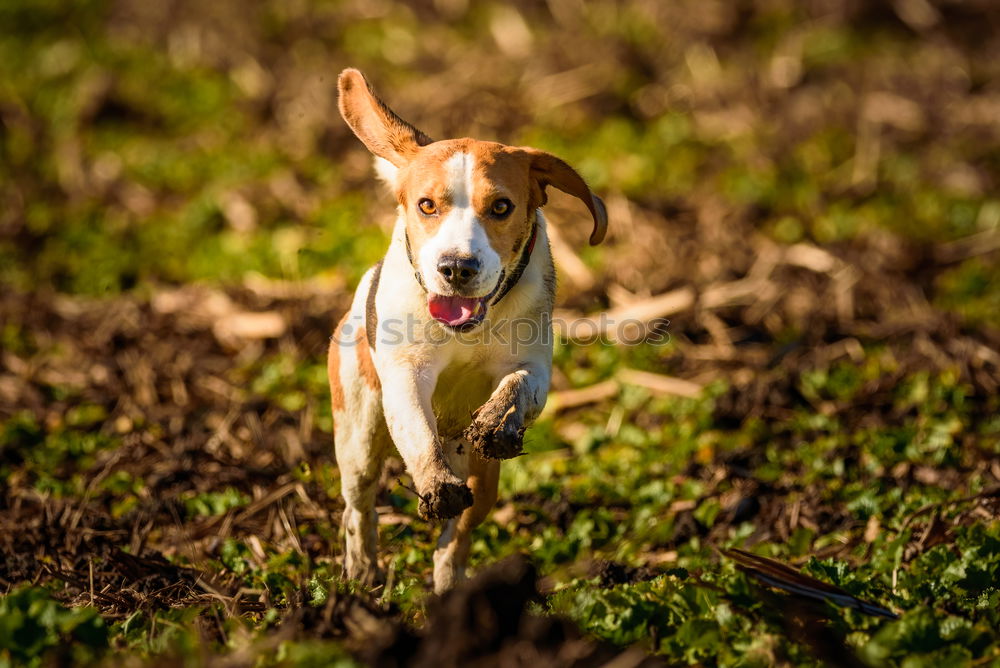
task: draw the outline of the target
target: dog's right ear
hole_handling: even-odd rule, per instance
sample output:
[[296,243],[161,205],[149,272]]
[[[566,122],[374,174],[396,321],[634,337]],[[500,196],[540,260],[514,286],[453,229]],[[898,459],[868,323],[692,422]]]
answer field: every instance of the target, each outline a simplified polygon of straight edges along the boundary
[[400,118],[377,97],[360,71],[350,68],[341,72],[338,79],[339,99],[339,108],[342,116],[354,133],[374,155],[384,159],[398,168],[409,162],[421,146],[432,143],[432,139]]

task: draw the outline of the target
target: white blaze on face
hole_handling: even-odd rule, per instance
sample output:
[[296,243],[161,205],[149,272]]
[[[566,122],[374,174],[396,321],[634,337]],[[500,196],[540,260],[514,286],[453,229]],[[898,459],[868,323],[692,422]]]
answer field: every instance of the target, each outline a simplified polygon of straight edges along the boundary
[[419,253],[418,263],[426,286],[432,292],[444,295],[453,295],[453,290],[436,269],[442,258],[449,256],[471,256],[480,262],[480,271],[475,281],[469,285],[465,296],[484,297],[495,288],[499,280],[502,267],[499,254],[492,248],[482,222],[473,209],[474,182],[473,178],[474,158],[466,152],[456,152],[445,162],[445,171],[451,207],[434,236],[424,243]]

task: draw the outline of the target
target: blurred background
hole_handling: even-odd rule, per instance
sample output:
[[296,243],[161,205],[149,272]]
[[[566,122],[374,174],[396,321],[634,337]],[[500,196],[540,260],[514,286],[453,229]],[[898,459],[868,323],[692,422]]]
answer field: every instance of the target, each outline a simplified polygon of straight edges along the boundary
[[[732,278],[745,269],[753,234],[784,244],[802,241],[856,247],[875,244],[906,256],[905,244],[953,240],[998,226],[998,17],[989,1],[667,2],[329,2],[46,2],[13,0],[2,7],[3,197],[1,280],[22,291],[44,288],[94,295],[198,279],[241,281],[249,271],[286,279],[341,275],[350,282],[382,252],[392,208],[372,180],[368,157],[336,113],[336,74],[347,65],[361,68],[399,113],[435,138],[469,136],[537,146],[564,156],[612,203],[614,236],[607,254],[583,255],[599,275],[639,295],[695,279]],[[943,273],[926,268],[930,296],[951,303],[997,276],[978,263]],[[565,235],[578,248],[583,229],[566,216]],[[732,247],[726,261],[702,261],[722,244]],[[970,294],[979,305],[998,305],[985,294]]]
[[[10,586],[45,575],[59,602],[96,604],[110,621],[138,610],[204,605],[209,571],[215,595],[232,596],[239,587],[270,593],[226,615],[258,615],[277,602],[292,608],[306,572],[331,574],[338,553],[338,476],[333,461],[325,374],[326,341],[363,271],[384,253],[394,205],[336,110],[336,74],[359,67],[395,111],[434,138],[470,136],[550,150],[577,168],[607,203],[611,235],[603,247],[587,248],[588,217],[574,199],[553,194],[547,215],[555,231],[560,316],[662,319],[669,342],[642,346],[558,344],[552,397],[544,419],[528,434],[533,455],[506,467],[499,519],[483,528],[474,549],[474,563],[530,549],[557,582],[586,571],[580,564],[599,556],[650,569],[660,565],[703,566],[716,557],[705,545],[756,545],[773,556],[855,564],[822,572],[906,610],[934,597],[971,624],[997,624],[964,605],[984,590],[927,592],[920,575],[943,582],[944,561],[922,565],[907,593],[896,588],[938,543],[974,560],[966,530],[997,532],[995,497],[983,494],[1000,483],[1000,6],[991,0],[265,1],[5,0],[0,4],[0,580]],[[396,481],[403,472],[396,462],[380,501],[397,575],[395,594],[405,607],[410,586],[423,581],[434,529],[415,519],[415,500]],[[748,640],[785,632],[766,621],[718,620],[708,606],[684,612]],[[588,605],[567,595],[553,607],[617,643],[639,636],[602,628]],[[906,643],[851,618],[856,645],[905,652]],[[909,516],[928,502],[947,505],[951,530]],[[739,650],[657,645],[692,662]],[[135,592],[94,599],[102,585]]]

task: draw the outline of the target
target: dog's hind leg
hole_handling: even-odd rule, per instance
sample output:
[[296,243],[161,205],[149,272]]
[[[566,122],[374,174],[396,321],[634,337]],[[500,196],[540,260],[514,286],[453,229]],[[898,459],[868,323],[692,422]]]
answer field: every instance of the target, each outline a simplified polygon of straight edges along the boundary
[[331,342],[329,358],[336,458],[341,477],[341,491],[345,504],[342,522],[345,538],[344,568],[347,577],[371,584],[381,580],[382,574],[377,562],[378,522],[375,501],[382,467],[391,445],[381,408],[381,389],[373,368],[363,328],[351,325],[361,319],[349,315],[341,322]]
[[[439,595],[451,588],[464,577],[470,550],[472,531],[487,518],[497,501],[500,462],[483,458],[470,450],[469,444],[464,439],[447,443],[446,448],[452,467],[460,477],[466,477],[473,496],[473,505],[465,509],[461,515],[448,521],[439,539],[434,555],[434,589]],[[457,448],[462,451],[453,454]]]

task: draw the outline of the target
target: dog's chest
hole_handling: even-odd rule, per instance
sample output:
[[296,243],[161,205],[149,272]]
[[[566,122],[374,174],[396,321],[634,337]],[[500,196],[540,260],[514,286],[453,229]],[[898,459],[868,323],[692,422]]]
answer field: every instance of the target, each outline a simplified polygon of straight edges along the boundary
[[432,401],[439,434],[443,439],[459,437],[471,421],[473,412],[489,398],[493,390],[493,376],[487,373],[482,364],[471,360],[452,363],[440,374]]

